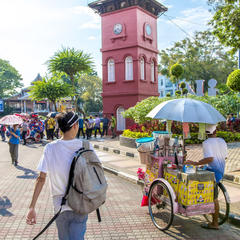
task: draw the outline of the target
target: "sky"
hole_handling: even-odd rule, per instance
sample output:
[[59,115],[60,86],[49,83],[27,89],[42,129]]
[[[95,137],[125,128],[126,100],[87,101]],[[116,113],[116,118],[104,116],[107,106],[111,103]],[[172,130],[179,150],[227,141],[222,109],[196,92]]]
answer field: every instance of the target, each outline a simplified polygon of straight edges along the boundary
[[[15,67],[22,76],[24,85],[28,86],[40,72],[41,76],[46,76],[47,70],[46,61],[57,51],[64,47],[71,47],[82,50],[87,53],[91,54],[95,63],[95,69],[100,77],[102,73],[101,68],[101,55],[100,51],[101,45],[101,20],[99,16],[92,11],[87,5],[90,0],[0,0],[0,58],[9,61],[11,65]],[[208,29],[207,23],[211,18],[211,13],[208,11],[207,0],[159,0],[159,2],[165,5],[168,9],[165,16],[162,15],[158,20],[158,49],[161,50],[172,46],[177,41],[193,36],[194,32]]]

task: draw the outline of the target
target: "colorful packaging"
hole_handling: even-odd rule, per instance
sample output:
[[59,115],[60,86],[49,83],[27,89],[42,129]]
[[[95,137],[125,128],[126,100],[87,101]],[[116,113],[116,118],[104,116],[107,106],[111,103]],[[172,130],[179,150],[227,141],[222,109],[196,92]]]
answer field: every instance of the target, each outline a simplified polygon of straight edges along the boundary
[[199,205],[201,204],[212,203],[214,199],[213,200],[214,194],[214,179],[215,181],[214,173],[207,171],[196,172],[195,174],[189,174],[176,171],[171,171],[167,170],[164,174],[164,178],[168,181],[174,190],[178,199],[178,203],[179,203],[185,206]]

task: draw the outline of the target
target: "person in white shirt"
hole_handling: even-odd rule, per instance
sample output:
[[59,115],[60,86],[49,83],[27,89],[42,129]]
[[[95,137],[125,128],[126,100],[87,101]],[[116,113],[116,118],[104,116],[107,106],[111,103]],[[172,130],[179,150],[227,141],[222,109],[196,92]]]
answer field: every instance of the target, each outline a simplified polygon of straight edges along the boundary
[[203,165],[207,164],[207,170],[214,172],[215,176],[215,180],[216,180],[214,188],[214,196],[215,212],[213,215],[213,219],[211,223],[207,224],[205,223],[201,225],[203,228],[212,229],[219,229],[218,221],[219,213],[218,189],[217,183],[222,179],[224,174],[225,168],[225,161],[227,157],[227,145],[223,138],[216,138],[216,125],[207,125],[206,128],[206,132],[208,135],[208,139],[203,142],[203,150],[204,158],[198,162],[191,161],[189,160],[185,162],[185,164],[189,164],[197,166],[198,165]]
[[[75,138],[78,131],[78,123],[79,119],[78,115],[72,112],[62,113],[57,116],[59,127],[63,133],[62,139],[59,139],[46,145],[43,155],[37,168],[41,172],[37,179],[35,188],[27,216],[26,223],[32,225],[36,223],[36,217],[35,206],[45,181],[47,173],[49,177],[54,208],[54,212],[57,213],[60,208],[62,198],[64,195],[67,187],[70,167],[76,151],[80,149],[83,145],[82,139]],[[89,215],[83,215],[75,213],[67,204],[63,206],[60,216],[56,219],[56,223],[58,231],[59,240],[75,240],[84,239],[84,235],[86,231],[86,223]],[[90,144],[90,147],[93,151],[93,148]]]

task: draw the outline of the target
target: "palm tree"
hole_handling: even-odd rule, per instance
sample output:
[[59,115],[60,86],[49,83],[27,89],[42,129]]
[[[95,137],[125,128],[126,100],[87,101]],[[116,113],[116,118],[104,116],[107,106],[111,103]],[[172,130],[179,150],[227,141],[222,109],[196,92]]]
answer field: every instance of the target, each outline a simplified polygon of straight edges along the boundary
[[[74,92],[76,92],[75,82],[78,74],[91,72],[93,68],[93,64],[92,57],[88,54],[87,54],[80,50],[77,50],[73,48],[63,48],[57,52],[47,61],[48,69],[51,73],[60,72],[66,73],[69,77],[71,81]],[[76,111],[77,109],[77,96],[75,96],[75,101]]]

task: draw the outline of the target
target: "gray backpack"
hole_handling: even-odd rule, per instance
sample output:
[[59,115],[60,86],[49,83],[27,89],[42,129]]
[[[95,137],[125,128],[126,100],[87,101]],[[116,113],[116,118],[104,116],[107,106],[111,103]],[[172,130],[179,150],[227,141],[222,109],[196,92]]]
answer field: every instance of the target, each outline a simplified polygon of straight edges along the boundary
[[104,203],[106,199],[107,183],[102,166],[102,165],[94,151],[89,149],[89,141],[83,141],[83,148],[78,151],[76,156],[73,161],[70,171],[69,180],[70,180],[69,185],[70,185],[69,190],[67,197],[67,202],[70,207],[76,212],[82,214],[87,214],[92,212],[100,207]]
[[102,165],[94,151],[89,149],[89,141],[83,141],[83,147],[77,151],[73,159],[70,170],[68,184],[66,192],[63,198],[62,197],[61,207],[57,214],[53,217],[39,234],[33,238],[33,240],[37,239],[55,220],[60,214],[63,206],[67,202],[70,207],[76,212],[82,214],[87,214],[92,212],[96,210],[99,223],[101,220],[99,208],[105,202],[106,198],[107,184]]

